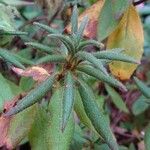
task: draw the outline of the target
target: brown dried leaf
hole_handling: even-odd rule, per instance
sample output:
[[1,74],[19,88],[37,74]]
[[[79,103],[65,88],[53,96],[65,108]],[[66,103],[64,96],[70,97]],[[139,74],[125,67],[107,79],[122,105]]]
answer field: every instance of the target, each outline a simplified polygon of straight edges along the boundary
[[28,68],[25,70],[19,68],[13,67],[12,70],[17,74],[21,76],[30,77],[31,77],[36,81],[41,82],[45,80],[50,74],[47,72],[48,71],[43,68],[37,66],[33,66],[33,67]]
[[[88,16],[89,20],[88,24],[85,29],[84,33],[84,37],[89,38],[95,38],[96,36],[97,31],[98,19],[100,12],[104,4],[105,0],[100,0],[98,1],[89,8],[86,10],[79,16],[78,20],[79,24],[78,22],[79,26],[81,22],[85,16]],[[66,27],[65,31],[68,33],[72,32],[71,31],[71,26],[70,24]]]

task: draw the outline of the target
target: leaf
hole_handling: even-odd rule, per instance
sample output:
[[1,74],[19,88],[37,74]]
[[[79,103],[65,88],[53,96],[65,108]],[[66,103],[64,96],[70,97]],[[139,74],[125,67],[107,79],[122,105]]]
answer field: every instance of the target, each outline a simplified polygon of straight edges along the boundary
[[14,1],[10,0],[5,1],[7,0],[1,0],[1,2],[7,4],[7,5],[16,6],[23,6],[34,5],[34,3],[32,2],[23,1],[17,0],[12,0]]
[[[119,25],[117,29],[110,35],[108,39],[107,46],[108,49],[115,48],[119,47],[125,49],[124,53],[127,55],[132,57],[139,61],[140,61],[143,53],[143,32],[141,22],[138,14],[134,6],[130,6],[123,16]],[[109,67],[112,74],[121,80],[126,80],[130,79],[131,76],[137,67],[137,65],[123,62],[115,61],[114,61],[109,64]]]
[[32,77],[33,79],[34,80],[40,82],[44,81],[51,75],[47,72],[48,71],[44,69],[44,68],[36,66],[32,66],[34,67],[30,67],[24,70],[19,68],[13,67],[12,68],[12,69],[17,75],[27,77]]
[[35,25],[36,25],[45,30],[49,33],[56,33],[57,35],[58,31],[57,30],[50,27],[50,26],[37,22],[32,23]]
[[74,103],[74,85],[73,87],[74,83],[74,80],[72,74],[69,72],[68,71],[65,77],[64,86],[63,104],[63,108],[62,121],[62,131],[64,131],[69,119],[70,115],[71,113],[72,115],[72,110]]
[[75,129],[73,138],[72,142],[73,141],[70,146],[70,150],[81,150],[83,148],[84,144],[85,144],[89,141],[84,137],[84,134],[82,130],[78,124],[75,124]]
[[150,144],[150,125],[148,125],[145,131],[144,141],[145,145],[145,150],[149,150]]
[[74,46],[71,40],[68,36],[65,36],[61,34],[50,34],[49,37],[58,39],[66,46],[67,50],[71,53],[73,53],[75,50]]
[[66,61],[66,60],[65,56],[59,55],[54,55],[56,54],[52,55],[48,55],[41,58],[36,61],[36,64],[40,64],[50,62],[58,63],[62,63]]
[[86,73],[86,74],[91,76],[97,79],[103,81],[101,82],[107,83],[115,87],[123,89],[125,91],[127,91],[126,87],[120,82],[113,77],[111,76],[107,76],[100,71],[92,67],[86,66],[78,66],[78,68],[77,69],[82,72]]
[[89,20],[88,16],[85,16],[80,24],[80,26],[77,33],[77,37],[80,43],[81,38],[82,39],[84,31],[87,25]]
[[78,9],[76,4],[73,8],[73,10],[71,18],[71,25],[72,29],[71,30],[72,34],[76,34],[78,29]]
[[32,108],[29,108],[13,117],[5,118],[2,115],[0,118],[0,131],[1,135],[0,140],[0,147],[6,147],[8,149],[13,149],[17,147],[20,143],[28,134],[30,130],[33,123],[36,110],[34,106],[30,107]]
[[125,103],[122,98],[113,88],[106,84],[105,83],[105,87],[107,91],[109,96],[110,96],[112,101],[118,109],[126,113],[129,113],[129,111]]
[[0,114],[2,112],[4,103],[9,100],[13,98],[14,95],[13,92],[12,92],[10,87],[6,79],[0,74],[0,84],[2,87],[0,89]]
[[16,8],[11,6],[7,6],[0,3],[0,46],[2,47],[6,45],[12,40],[12,36],[2,35],[5,33],[9,33],[10,35],[10,32],[13,33],[14,36],[14,32],[18,32],[16,30],[14,17],[18,15],[15,15],[18,13]]
[[[89,8],[87,9],[79,16],[78,21],[78,26],[82,25],[81,24],[81,23],[85,17],[85,16],[88,17],[89,20],[87,25],[86,26],[86,27],[83,34],[84,37],[91,38],[91,39],[96,37],[98,20],[99,15],[104,3],[104,0],[99,0]],[[66,32],[71,33],[71,26],[70,24],[66,27],[65,31],[66,29]]]
[[24,69],[26,68],[14,57],[11,53],[6,50],[0,48],[0,55],[4,60],[9,62],[17,67]]
[[1,132],[0,141],[0,146],[1,148],[4,144],[5,146],[5,140],[7,135],[7,131],[10,120],[10,119],[2,117],[0,117],[0,134]]
[[131,143],[129,147],[129,150],[136,150],[136,149],[133,143]]
[[37,48],[35,49],[40,50],[49,54],[53,53],[54,51],[52,48],[46,45],[34,42],[27,42],[24,44],[34,47],[32,48]]
[[103,59],[114,60],[120,61],[133,63],[137,64],[141,63],[132,57],[127,55],[126,55],[122,53],[118,53],[120,52],[116,49],[116,51],[115,53],[115,49],[110,51],[105,51],[97,52],[93,53],[94,56],[99,59]]
[[110,150],[110,149],[107,144],[100,144],[102,145],[95,144],[94,147],[95,145],[94,149],[95,148],[94,150]]
[[117,27],[124,12],[129,6],[130,2],[131,3],[129,0],[114,0],[116,1],[109,0],[105,0],[105,2],[100,14],[98,24],[98,38],[101,42],[103,40],[114,31]]
[[16,106],[13,107],[4,114],[4,116],[10,116],[18,113],[31,106],[37,102],[42,98],[43,98],[48,91],[50,91],[50,90],[52,87],[56,77],[56,75],[52,75],[49,77],[43,82],[39,85],[33,90],[26,95],[28,96],[26,96],[19,101],[16,105]]
[[[3,115],[1,115],[0,118],[0,134],[1,132],[0,141],[0,147],[4,147],[2,146],[7,145],[5,147],[8,145],[10,145],[10,143],[7,139],[7,135],[9,127],[9,125],[11,120],[12,119],[8,117],[8,118],[3,117]],[[6,111],[12,107],[18,100],[20,96],[21,95],[15,97],[15,99],[14,97],[12,101],[8,102],[9,101],[5,102],[3,110],[3,112]]]
[[51,11],[49,12],[53,14],[60,8],[58,7],[63,6],[63,0],[35,0],[40,6],[48,11]]
[[134,80],[138,88],[139,88],[143,95],[147,97],[148,98],[150,98],[150,88],[143,83],[143,82],[138,79],[139,78],[134,77]]
[[35,82],[34,81],[31,77],[21,77],[19,84],[19,87],[25,92],[26,92],[32,89]]
[[149,104],[146,102],[150,100],[148,99],[142,95],[143,96],[141,96],[133,103],[132,107],[132,111],[134,115],[138,115],[142,113],[149,108]]
[[2,31],[1,30],[0,35],[28,35],[28,33],[27,32],[15,31]]
[[0,4],[0,21],[1,19],[0,26],[0,30],[5,31],[15,31],[15,25],[14,18],[14,14],[13,14],[11,9],[13,9],[11,7],[3,5],[4,4]]
[[29,140],[32,148],[32,150],[69,150],[69,146],[71,142],[73,136],[74,130],[74,124],[72,115],[70,115],[70,118],[68,123],[63,133],[61,129],[62,113],[62,104],[63,90],[61,89],[57,89],[53,95],[50,101],[50,103],[48,107],[48,114],[45,109],[46,108],[40,108],[39,106],[39,111],[38,111],[36,119],[29,136]]
[[112,150],[118,150],[118,143],[117,145],[116,140],[109,126],[109,124],[106,119],[103,113],[100,112],[95,100],[95,97],[90,87],[84,82],[80,80],[79,81],[79,92],[82,99],[83,105],[86,113],[97,132],[103,137],[105,141]]
[[31,128],[34,121],[34,117],[35,117],[37,111],[36,106],[37,105],[33,105],[33,106],[20,113],[19,112],[16,116],[12,117],[10,122],[9,127],[7,134],[7,148],[10,149],[16,148],[16,147],[24,138],[28,136],[28,132],[29,133]]
[[90,53],[86,52],[82,51],[84,52],[78,52],[76,55],[81,59],[85,61],[89,61],[93,66],[94,67],[96,67],[98,69],[106,75],[108,75],[108,73],[106,69],[103,65],[101,61],[99,60],[94,56]]
[[30,65],[34,65],[34,62],[23,57],[17,54],[12,53],[14,54],[12,54],[20,63]]
[[[35,105],[18,114],[14,116],[5,118],[2,115],[0,118],[0,134],[1,132],[0,140],[0,147],[4,146],[5,147],[8,149],[13,149],[17,147],[20,142],[28,135],[28,131],[29,132],[34,120],[34,117],[36,113]],[[14,91],[15,89],[15,95],[20,94],[20,95],[19,95],[15,97],[10,101],[5,102],[3,109],[6,111],[12,107],[19,99],[22,94],[21,94],[20,93],[21,89],[20,88],[9,81],[6,82],[8,82],[11,87],[12,85],[11,91],[14,93],[13,89]],[[7,92],[6,88],[3,84],[4,87],[6,91]],[[8,95],[9,93],[9,92],[7,93]]]
[[[14,96],[15,96],[23,92],[21,88],[17,85],[9,80],[7,80],[7,82],[9,85]],[[9,100],[11,100],[10,98]]]
[[82,40],[79,44],[78,49],[80,51],[84,49],[89,46],[93,46],[92,45],[98,48],[104,47],[102,46],[104,45],[95,40],[87,40],[85,41],[82,42]]
[[74,109],[81,122],[90,129],[94,131],[95,131],[95,130],[92,124],[85,111],[84,108],[80,95],[77,89],[76,88],[75,95],[75,100]]

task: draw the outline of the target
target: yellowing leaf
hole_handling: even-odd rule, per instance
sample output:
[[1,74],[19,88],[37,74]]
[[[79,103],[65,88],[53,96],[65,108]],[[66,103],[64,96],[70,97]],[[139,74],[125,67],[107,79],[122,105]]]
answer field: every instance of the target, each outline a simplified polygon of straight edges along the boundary
[[132,1],[126,0],[105,0],[105,3],[103,7],[99,16],[97,35],[97,36],[99,40],[100,41],[104,40],[107,37],[116,29],[119,23],[121,18],[122,18],[122,16],[129,6],[130,6],[131,2]]
[[[87,9],[79,16],[78,21],[79,22],[78,25],[80,26],[81,21],[82,21],[85,16],[88,16],[89,21],[84,31],[84,36],[88,38],[95,38],[96,36],[97,30],[98,18],[101,10],[104,4],[105,0],[100,0],[98,1],[89,8]],[[69,24],[66,28],[66,32],[69,32],[70,34],[71,30],[71,25]]]
[[[138,14],[134,6],[130,6],[123,16],[117,29],[110,35],[108,39],[107,46],[108,49],[115,48],[123,48],[125,49],[124,53],[135,58],[135,59],[140,61],[143,53],[143,43],[144,39],[143,35],[143,31],[140,19]],[[129,63],[122,62],[116,61],[114,61],[109,64],[109,67],[112,74],[121,80],[126,80],[130,79],[131,76],[137,67],[137,65]]]

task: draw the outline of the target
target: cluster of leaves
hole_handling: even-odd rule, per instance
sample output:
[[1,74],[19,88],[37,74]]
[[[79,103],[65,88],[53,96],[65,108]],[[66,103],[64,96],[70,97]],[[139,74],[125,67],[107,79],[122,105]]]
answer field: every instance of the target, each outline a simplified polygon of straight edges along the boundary
[[[0,23],[0,32],[1,37],[5,39],[5,42],[0,42],[0,56],[4,62],[6,62],[8,67],[18,74],[25,76],[33,76],[34,80],[37,74],[39,83],[33,90],[34,83],[31,78],[22,78],[18,87],[11,82],[7,81],[1,76],[2,85],[8,90],[0,92],[5,94],[1,96],[0,103],[1,112],[4,111],[0,118],[0,131],[2,136],[0,139],[0,147],[5,146],[9,149],[15,148],[19,143],[29,141],[31,145],[32,149],[69,149],[71,141],[79,143],[87,143],[87,139],[82,137],[83,132],[77,122],[74,116],[74,111],[82,124],[92,130],[94,134],[94,147],[105,149],[118,150],[120,148],[113,133],[110,128],[110,121],[108,116],[104,110],[104,97],[97,95],[93,88],[94,83],[105,83],[105,88],[112,101],[119,110],[129,114],[129,110],[120,95],[114,88],[118,88],[122,92],[127,92],[127,88],[118,80],[114,76],[122,80],[128,80],[140,63],[142,53],[143,35],[139,17],[134,7],[130,1],[119,0],[112,3],[110,0],[96,2],[89,10],[86,10],[78,19],[78,12],[77,5],[86,7],[88,5],[82,5],[85,1],[65,1],[67,7],[74,5],[71,18],[71,25],[67,26],[65,30],[71,34],[65,34],[47,25],[33,21],[33,29],[30,25],[28,30],[41,29],[49,34],[43,38],[49,41],[56,42],[57,46],[42,44],[43,39],[39,39],[35,42],[24,42],[28,49],[29,47],[29,52],[25,50],[20,54],[12,53],[5,49],[15,34],[16,36],[25,35],[21,37],[26,41],[29,41],[26,32],[21,32],[16,30],[14,20],[14,15],[12,15],[12,7],[8,8],[5,4],[10,5],[16,4],[20,6],[34,5],[32,3],[18,0],[13,3],[9,2],[0,1],[0,5],[2,12],[2,20]],[[149,91],[149,87],[145,86],[140,80],[135,77],[135,81],[137,86],[141,91],[145,97],[150,98]],[[39,1],[43,8],[46,4],[48,10],[54,6],[58,9],[62,1],[57,1],[53,4],[49,1]],[[90,30],[90,26],[95,20],[98,25],[98,41],[86,38],[93,38],[95,32]],[[51,73],[39,67],[33,67],[42,65],[44,64],[55,64],[55,68],[51,69]],[[33,61],[21,56],[27,54],[31,57],[30,49],[36,50],[37,55]],[[107,36],[106,50],[100,50],[104,45],[99,42],[106,38]],[[19,94],[10,102],[5,104],[2,109],[5,100]],[[20,128],[23,123],[26,128],[20,129],[22,131],[17,133],[17,128]],[[22,12],[24,18],[29,17],[26,13]],[[130,142],[130,149],[134,149],[134,145]],[[92,47],[93,50],[87,51],[87,47]],[[52,19],[56,12],[51,12]],[[106,70],[108,65],[111,73]],[[33,66],[27,69],[25,68],[29,65]],[[148,143],[149,138],[146,138],[146,143]],[[136,50],[135,54],[130,50]],[[94,52],[94,49],[99,50]],[[92,9],[96,11],[91,12]],[[110,19],[106,18],[107,15]]]

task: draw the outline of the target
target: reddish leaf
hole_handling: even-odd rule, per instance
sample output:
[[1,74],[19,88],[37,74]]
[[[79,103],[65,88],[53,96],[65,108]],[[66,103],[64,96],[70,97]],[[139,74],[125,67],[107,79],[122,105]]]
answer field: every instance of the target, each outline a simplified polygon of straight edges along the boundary
[[50,74],[43,68],[41,67],[36,66],[28,68],[25,70],[19,68],[13,67],[12,70],[16,73],[21,76],[29,77],[33,77],[34,80],[40,82],[44,81],[46,78],[47,80],[47,78]]
[[4,146],[5,145],[6,145],[7,134],[10,122],[11,119],[9,118],[0,117],[0,147]]
[[[13,149],[27,136],[34,121],[34,119],[36,112],[36,105],[33,105],[33,106],[18,114],[14,116],[9,117],[5,117],[2,115],[1,114],[0,121],[0,147],[5,147],[10,150]],[[16,96],[13,100],[5,103],[4,108],[4,112],[7,112],[10,108],[14,107],[19,99],[21,99],[24,94],[19,94],[21,95]]]
[[[81,22],[85,16],[88,16],[89,20],[88,24],[85,29],[84,34],[85,37],[90,38],[95,38],[96,36],[97,31],[98,19],[99,15],[104,3],[104,0],[100,0],[98,1],[89,8],[86,10],[80,15],[78,19],[79,24],[79,26]],[[69,33],[71,32],[71,26],[70,24],[66,27],[65,31]]]

